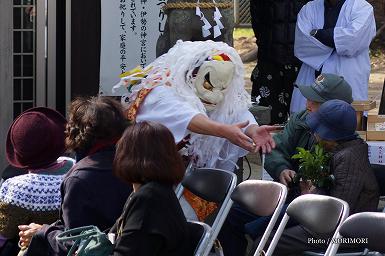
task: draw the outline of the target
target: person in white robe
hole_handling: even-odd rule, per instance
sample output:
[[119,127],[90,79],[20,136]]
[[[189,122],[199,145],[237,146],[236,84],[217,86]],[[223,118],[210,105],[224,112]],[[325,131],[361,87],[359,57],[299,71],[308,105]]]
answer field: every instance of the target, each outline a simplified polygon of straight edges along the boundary
[[[296,81],[296,85],[311,85],[315,78],[316,72],[331,73],[343,76],[346,81],[351,85],[353,93],[353,100],[368,100],[368,85],[370,69],[369,46],[376,33],[376,28],[373,11],[373,7],[365,0],[345,0],[342,4],[337,20],[332,32],[333,47],[325,45],[317,39],[317,31],[323,30],[325,19],[324,15],[326,0],[314,0],[306,4],[301,10],[298,15],[295,36],[294,54],[303,62]],[[297,112],[305,108],[306,100],[301,94],[298,88],[294,88],[290,109],[291,113]]]

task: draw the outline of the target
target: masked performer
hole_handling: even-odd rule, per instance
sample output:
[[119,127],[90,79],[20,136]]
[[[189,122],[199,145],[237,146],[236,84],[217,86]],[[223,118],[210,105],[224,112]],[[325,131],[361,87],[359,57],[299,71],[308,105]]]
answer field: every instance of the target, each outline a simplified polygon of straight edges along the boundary
[[172,131],[177,144],[189,138],[188,155],[194,157],[196,166],[201,167],[213,167],[232,170],[238,158],[246,155],[247,151],[254,151],[270,152],[275,145],[269,133],[274,128],[267,126],[259,127],[253,116],[248,110],[250,98],[244,87],[244,69],[240,58],[235,49],[222,42],[205,41],[193,42],[188,41],[184,42],[178,41],[176,45],[165,54],[161,56],[143,70],[137,68],[129,72],[127,77],[122,78],[121,84],[126,85],[129,92],[123,99],[128,103],[127,115],[129,119],[138,122],[145,120],[160,122]]
[[[253,116],[248,110],[250,102],[250,96],[244,88],[244,71],[243,64],[235,49],[222,42],[205,41],[191,42],[178,41],[167,53],[161,56],[143,70],[139,68],[129,71],[118,86],[125,85],[129,93],[121,99],[128,105],[127,116],[130,120],[138,122],[145,121],[153,121],[161,123],[171,130],[177,144],[180,145],[188,141],[186,154],[192,158],[195,166],[200,167],[214,167],[232,171],[239,157],[243,157],[249,151],[255,152],[260,150],[264,153],[271,151],[275,144],[269,132],[275,128],[268,126],[258,126]],[[215,209],[215,205],[202,203],[186,191],[184,195],[197,214],[200,220],[204,219],[207,215]]]

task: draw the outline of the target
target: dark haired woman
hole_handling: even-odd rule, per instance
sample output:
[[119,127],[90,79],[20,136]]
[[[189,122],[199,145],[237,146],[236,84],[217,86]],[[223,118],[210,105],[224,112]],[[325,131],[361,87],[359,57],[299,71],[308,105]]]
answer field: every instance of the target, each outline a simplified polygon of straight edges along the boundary
[[119,180],[112,172],[112,165],[115,153],[115,145],[126,127],[126,120],[123,115],[120,103],[107,97],[82,98],[74,100],[70,107],[68,123],[66,129],[66,147],[76,152],[77,163],[66,176],[61,186],[61,194],[62,200],[60,220],[52,225],[45,225],[39,230],[33,229],[20,232],[20,240],[22,245],[27,246],[33,233],[37,233],[33,237],[27,255],[66,255],[68,246],[57,243],[55,238],[57,234],[67,228],[72,228],[89,225],[96,225],[100,230],[104,230],[112,226],[121,213],[125,202],[132,190],[130,186]]
[[142,122],[127,128],[118,144],[114,165],[115,174],[126,182],[133,184],[134,191],[127,201],[123,213],[110,232],[116,234],[116,244],[113,256],[129,255],[154,256],[192,255],[194,250],[194,242],[189,233],[189,227],[175,194],[173,186],[181,181],[185,172],[182,160],[176,149],[174,138],[170,131],[163,125],[151,122]]

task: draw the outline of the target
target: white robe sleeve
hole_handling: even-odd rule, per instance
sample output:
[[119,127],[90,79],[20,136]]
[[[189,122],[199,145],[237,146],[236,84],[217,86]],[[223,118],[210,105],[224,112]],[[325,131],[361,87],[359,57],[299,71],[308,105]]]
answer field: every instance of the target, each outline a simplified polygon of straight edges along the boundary
[[246,120],[250,122],[249,123],[248,126],[244,128],[244,132],[250,125],[256,124],[257,126],[258,124],[255,118],[251,112],[250,111],[246,111],[240,115],[242,117],[238,120],[241,122],[246,121]]
[[360,53],[365,50],[366,52],[368,49],[370,44],[376,33],[376,28],[373,11],[373,7],[365,1],[355,1],[351,13],[347,13],[344,15],[348,15],[347,19],[349,20],[348,24],[344,26],[335,27],[334,32],[334,40],[336,48],[337,54],[351,57],[356,55]]
[[189,132],[187,127],[194,116],[201,113],[190,105],[179,98],[171,88],[164,86],[158,86],[149,93],[140,107],[136,120],[137,122],[146,121],[151,121],[158,122],[166,126],[173,134],[176,143],[180,142]]
[[302,8],[298,15],[295,33],[294,55],[303,62],[313,68],[319,70],[323,64],[330,56],[333,51],[333,49],[323,44],[314,37],[310,35],[311,30],[316,29],[322,28],[323,24],[323,17],[318,17],[319,15],[323,16],[323,12],[320,14],[321,10],[314,10],[321,6],[310,2]]

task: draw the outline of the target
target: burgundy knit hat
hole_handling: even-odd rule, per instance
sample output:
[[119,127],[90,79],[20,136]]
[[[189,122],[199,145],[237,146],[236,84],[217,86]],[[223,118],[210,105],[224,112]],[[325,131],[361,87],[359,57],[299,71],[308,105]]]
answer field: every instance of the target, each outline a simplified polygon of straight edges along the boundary
[[13,122],[8,131],[6,145],[6,156],[9,163],[16,168],[29,169],[37,169],[53,162],[64,152],[65,148],[64,144],[66,119],[58,112],[52,109],[44,107],[36,107],[28,110],[19,115]]

